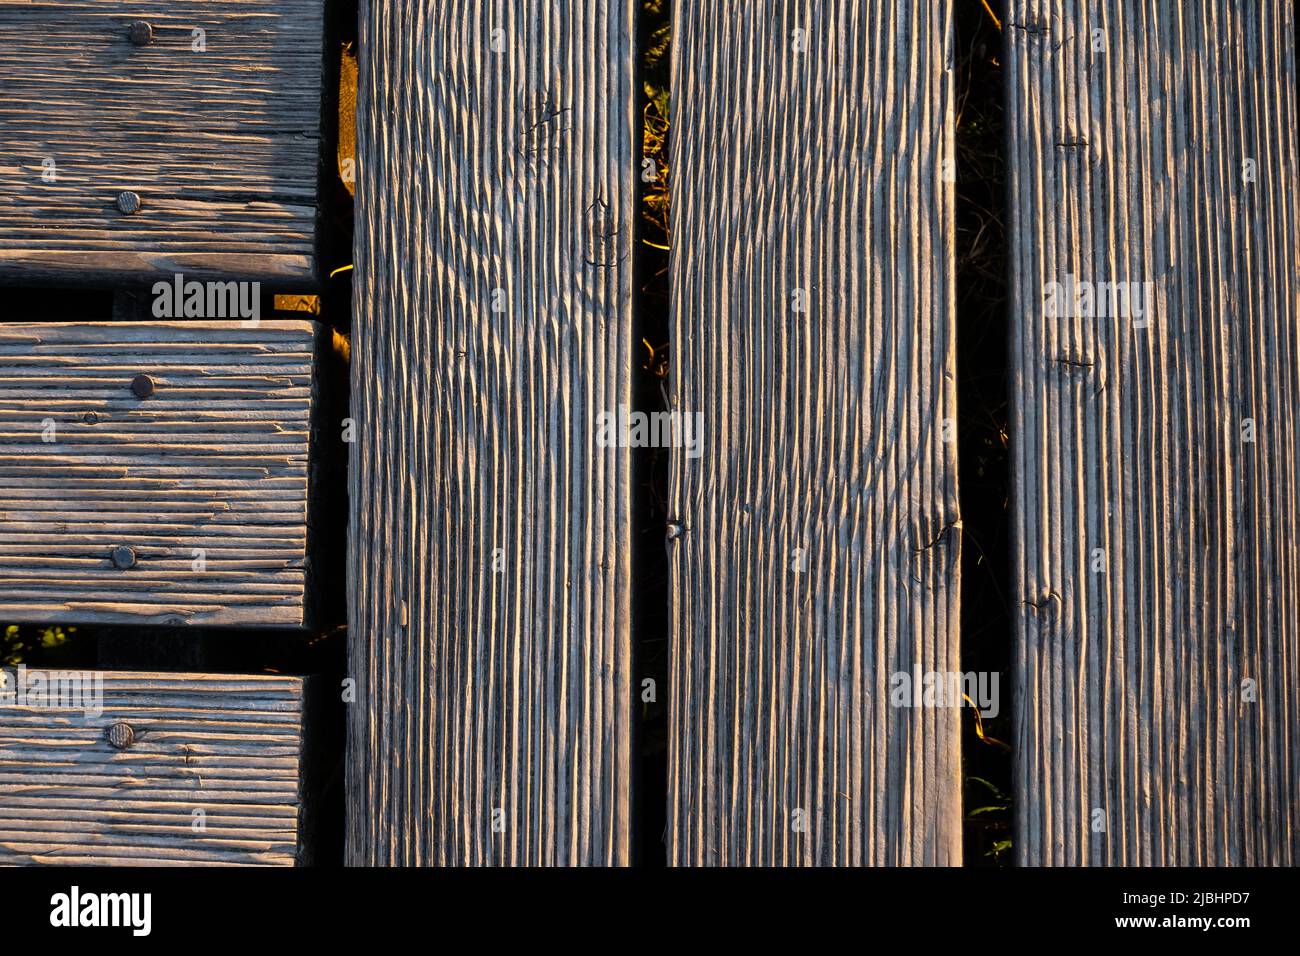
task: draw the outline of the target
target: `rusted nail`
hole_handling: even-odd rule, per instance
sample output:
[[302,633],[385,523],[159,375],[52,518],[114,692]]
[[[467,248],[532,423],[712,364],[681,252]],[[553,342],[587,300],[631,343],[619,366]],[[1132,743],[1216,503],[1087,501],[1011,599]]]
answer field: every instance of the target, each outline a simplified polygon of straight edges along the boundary
[[112,724],[106,729],[105,736],[109,743],[115,748],[121,750],[130,746],[135,740],[134,730],[129,724],[120,721]]
[[114,566],[120,569],[128,569],[134,566],[136,562],[136,555],[133,549],[128,546],[119,546],[114,548],[111,554],[111,560]]
[[153,28],[147,21],[136,21],[131,23],[128,29],[128,35],[132,43],[137,46],[144,46],[150,44],[153,38]]
[[92,425],[98,423],[98,414],[92,411],[88,411],[83,416],[83,421],[85,424]]
[[147,375],[143,374],[139,374],[131,382],[131,390],[135,396],[141,399],[150,397],[154,392],[154,381]]
[[138,194],[132,191],[124,191],[117,196],[116,204],[120,212],[126,215],[130,215],[136,213],[141,207],[141,200]]

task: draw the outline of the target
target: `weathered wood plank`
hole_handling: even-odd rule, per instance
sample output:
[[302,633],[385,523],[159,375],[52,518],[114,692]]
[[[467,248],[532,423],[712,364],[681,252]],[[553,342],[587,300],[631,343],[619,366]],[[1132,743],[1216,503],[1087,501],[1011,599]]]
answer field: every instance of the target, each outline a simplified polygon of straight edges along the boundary
[[[1162,865],[1295,864],[1300,857],[1300,683],[1300,582],[1298,301],[1297,128],[1293,4],[1279,0],[1184,4],[1104,0],[1084,6],[1011,0],[1008,34],[1015,522],[1020,610],[1017,626],[1016,761],[1017,855],[1022,864]],[[1133,283],[1116,298],[1099,283]]]
[[[321,100],[324,4],[317,0],[151,0],[0,0],[0,281],[126,281],[179,272],[196,277],[273,278],[281,282],[313,279]],[[126,215],[117,204],[124,191],[139,196],[139,211]],[[133,43],[131,26],[143,22],[152,28],[144,45]]]
[[892,707],[893,675],[958,671],[958,578],[961,541],[951,423],[955,416],[952,186],[941,175],[952,150],[951,5],[832,0],[804,9],[780,2],[741,4],[704,0],[678,6],[674,38],[672,306],[675,410],[704,414],[700,458],[675,453],[671,537],[672,641],[669,861],[678,865],[956,864],[961,858],[958,709]]
[[554,0],[495,8],[473,0],[362,2],[352,398],[356,432],[350,469],[350,669],[360,696],[349,708],[348,860],[355,864],[618,864],[629,859],[629,452],[596,446],[596,416],[630,400],[633,198],[633,1],[578,5]]
[[308,803],[303,772],[307,741],[303,678],[272,675],[233,676],[92,671],[46,671],[12,668],[0,670],[0,864],[219,865],[287,865],[310,859],[302,815]]
[[310,431],[317,331],[311,322],[265,321],[252,326],[229,322],[0,323],[0,621],[182,623],[222,625],[303,626],[305,621]]

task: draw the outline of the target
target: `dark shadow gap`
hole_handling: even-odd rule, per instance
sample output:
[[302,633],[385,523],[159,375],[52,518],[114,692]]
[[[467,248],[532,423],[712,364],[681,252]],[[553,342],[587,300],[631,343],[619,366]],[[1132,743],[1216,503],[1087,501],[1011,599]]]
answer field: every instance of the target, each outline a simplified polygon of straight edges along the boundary
[[[317,798],[307,819],[314,842],[314,863],[330,868],[344,865],[345,813],[346,706],[342,700],[343,680],[347,673],[347,609],[348,447],[344,440],[344,421],[350,414],[350,337],[352,314],[352,265],[354,224],[356,70],[344,68],[346,60],[355,63],[358,38],[358,0],[331,0],[326,3],[322,90],[322,145],[318,181],[317,264],[319,279],[319,307],[314,319],[331,329],[318,353],[316,407],[313,412],[310,541],[311,582],[318,591],[317,618],[312,633],[285,647],[271,641],[262,655],[264,666],[291,668],[284,672],[313,675],[315,690],[311,716],[318,728],[308,764]],[[219,667],[243,668],[246,643],[229,639],[222,643]]]
[[114,292],[106,289],[61,287],[51,288],[0,286],[0,322],[72,322],[107,321],[113,317]]
[[358,0],[333,0],[326,8],[324,66],[321,127],[322,145],[318,182],[317,255],[321,302],[321,319],[346,335],[351,328],[353,243],[354,223],[356,85],[356,64],[358,37]]
[[[669,643],[668,558],[665,539],[670,448],[633,448],[632,454],[632,687],[633,698],[632,863],[642,867],[664,867],[666,862]],[[633,408],[648,414],[667,410],[670,325],[669,300],[668,137],[671,0],[642,0],[638,26],[637,102],[642,120],[637,179],[637,220],[634,232],[633,371]]]
[[961,615],[963,671],[998,675],[997,716],[978,718],[972,707],[963,708],[962,733],[963,775],[963,856],[967,866],[1009,865],[1012,861],[1011,658],[1012,653],[1009,431],[1008,265],[1005,190],[1004,86],[1001,25],[1005,0],[958,0],[955,13],[956,67],[956,207],[958,458],[963,535]]

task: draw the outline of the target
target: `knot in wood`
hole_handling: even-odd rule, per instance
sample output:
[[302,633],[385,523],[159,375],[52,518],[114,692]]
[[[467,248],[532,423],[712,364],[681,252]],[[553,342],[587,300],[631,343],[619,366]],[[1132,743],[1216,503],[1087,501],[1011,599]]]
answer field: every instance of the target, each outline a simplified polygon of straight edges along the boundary
[[121,750],[131,746],[135,739],[133,728],[127,723],[119,721],[112,724],[106,730],[105,737],[114,748]]
[[154,391],[154,383],[150,376],[143,374],[139,374],[131,381],[131,392],[138,398],[144,399],[151,396]]
[[141,200],[138,194],[132,191],[123,191],[117,198],[116,205],[120,212],[126,215],[130,215],[136,213],[141,207]]
[[136,562],[136,555],[133,549],[128,546],[120,546],[113,549],[111,556],[111,560],[114,566],[123,570],[128,569],[134,566]]
[[148,22],[142,20],[131,23],[128,29],[128,35],[131,42],[137,46],[144,46],[150,44],[153,38],[153,28]]

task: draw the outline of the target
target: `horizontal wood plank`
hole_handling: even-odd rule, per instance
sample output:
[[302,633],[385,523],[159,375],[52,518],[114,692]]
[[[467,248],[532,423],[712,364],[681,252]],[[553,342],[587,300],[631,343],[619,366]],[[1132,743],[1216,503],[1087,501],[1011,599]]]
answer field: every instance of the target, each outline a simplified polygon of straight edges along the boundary
[[0,864],[159,865],[291,865],[308,854],[301,827],[305,795],[301,771],[306,739],[303,678],[274,675],[239,676],[89,671],[46,671],[11,668],[0,671]]
[[[178,272],[200,278],[234,276],[306,283],[313,278],[324,37],[322,0],[134,0],[0,0],[0,281],[132,281]],[[149,23],[151,39],[141,46],[131,41],[131,25]],[[117,204],[124,191],[139,197],[139,209],[127,215]]]
[[[306,321],[263,321],[254,326],[231,322],[13,323],[0,325],[0,621],[302,626],[305,622],[310,438],[317,329]],[[153,392],[143,398],[132,389],[138,376],[147,376]]]

